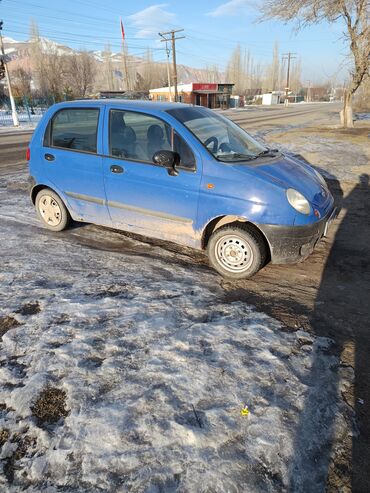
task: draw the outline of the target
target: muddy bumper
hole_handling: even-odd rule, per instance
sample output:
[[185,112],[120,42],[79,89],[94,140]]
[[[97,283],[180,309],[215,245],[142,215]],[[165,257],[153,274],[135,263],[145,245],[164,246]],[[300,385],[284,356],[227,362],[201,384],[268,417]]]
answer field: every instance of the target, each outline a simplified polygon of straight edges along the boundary
[[337,209],[333,208],[326,216],[319,221],[311,225],[290,227],[275,225],[259,225],[259,227],[267,239],[271,250],[271,262],[276,264],[295,263],[303,260],[311,254],[317,243],[322,237],[327,235],[327,231],[337,214]]

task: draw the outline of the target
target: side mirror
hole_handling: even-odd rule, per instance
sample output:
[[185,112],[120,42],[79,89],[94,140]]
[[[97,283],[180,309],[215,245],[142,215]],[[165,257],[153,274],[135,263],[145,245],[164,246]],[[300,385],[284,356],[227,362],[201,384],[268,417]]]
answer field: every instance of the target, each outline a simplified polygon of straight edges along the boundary
[[180,163],[180,158],[179,154],[173,151],[167,150],[160,150],[155,153],[152,158],[154,163],[161,166],[165,167],[167,170],[169,175],[173,176],[177,176],[179,174],[177,168],[176,170],[176,165]]

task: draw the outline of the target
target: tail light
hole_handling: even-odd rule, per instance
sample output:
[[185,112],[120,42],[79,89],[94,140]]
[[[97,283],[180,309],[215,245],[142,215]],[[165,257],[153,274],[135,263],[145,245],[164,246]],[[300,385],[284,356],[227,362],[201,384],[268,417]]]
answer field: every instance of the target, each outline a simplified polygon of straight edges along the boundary
[[30,161],[31,154],[30,152],[30,148],[28,147],[26,151],[26,160],[29,161]]

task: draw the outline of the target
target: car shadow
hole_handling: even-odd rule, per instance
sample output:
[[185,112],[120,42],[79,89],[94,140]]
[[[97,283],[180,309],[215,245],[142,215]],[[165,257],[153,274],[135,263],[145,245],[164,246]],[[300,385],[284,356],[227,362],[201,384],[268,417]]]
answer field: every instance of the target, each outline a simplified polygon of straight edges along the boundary
[[[317,492],[319,485],[327,485],[327,491],[342,491],[342,487],[347,487],[348,491],[359,492],[369,491],[369,473],[370,453],[366,438],[369,437],[369,421],[364,408],[369,398],[368,384],[370,376],[368,360],[369,348],[368,326],[370,318],[370,259],[368,246],[370,241],[369,175],[361,175],[360,179],[349,194],[344,197],[338,180],[330,180],[329,185],[342,209],[341,219],[324,268],[310,319],[310,325],[316,336],[332,339],[335,343],[328,351],[340,359],[340,366],[334,366],[330,379],[324,380],[320,352],[315,353],[310,372],[312,381],[322,380],[320,386],[326,395],[331,394],[331,402],[338,401],[340,394],[346,403],[346,417],[353,427],[350,434],[340,433],[338,421],[338,405],[327,408],[325,395],[315,395],[309,387],[295,436],[293,458],[289,468],[289,486],[288,491]],[[354,391],[343,386],[342,373],[352,369],[354,373]],[[315,476],[306,477],[304,471],[314,471],[317,464]],[[322,440],[314,440],[313,435],[322,437]],[[349,485],[348,478],[353,478]],[[342,443],[338,443],[339,435]],[[354,420],[356,416],[357,426]]]
[[[290,266],[271,265],[246,282],[221,282],[225,292],[224,300],[230,302],[240,300],[251,305],[284,323],[282,330],[296,330],[302,328],[327,341],[318,351],[313,351],[313,360],[307,380],[307,391],[294,435],[293,451],[291,461],[288,465],[287,491],[307,493],[349,491],[364,493],[369,491],[370,477],[370,449],[368,442],[370,435],[370,416],[368,412],[370,372],[369,358],[370,350],[369,322],[370,318],[370,191],[368,175],[363,175],[348,194],[349,183],[344,184],[345,194],[339,181],[334,175],[326,180],[340,213],[333,225],[332,241],[326,240],[317,247],[318,252],[304,263]],[[334,357],[330,373],[324,371],[324,358]],[[325,258],[325,264],[322,269],[316,264]],[[345,385],[344,380],[353,381],[353,385]],[[315,283],[316,271],[321,276]],[[310,164],[299,155],[294,156]],[[310,264],[314,272],[309,275]]]

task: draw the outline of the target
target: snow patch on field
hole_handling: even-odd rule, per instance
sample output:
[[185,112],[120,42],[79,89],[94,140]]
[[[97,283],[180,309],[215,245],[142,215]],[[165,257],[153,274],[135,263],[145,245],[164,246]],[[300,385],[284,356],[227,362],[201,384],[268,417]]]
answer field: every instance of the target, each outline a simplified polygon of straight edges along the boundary
[[[331,444],[334,437],[347,432],[346,407],[338,398],[335,374],[341,373],[338,359],[330,354],[331,340],[314,337],[303,331],[289,332],[275,320],[242,302],[226,303],[217,276],[204,265],[196,265],[186,256],[133,240],[113,231],[87,226],[57,234],[47,231],[39,224],[23,190],[25,181],[0,181],[1,260],[0,285],[0,320],[10,317],[18,323],[7,329],[2,337],[0,359],[0,429],[3,445],[1,449],[0,490],[11,492],[90,492],[270,492],[295,491],[324,491]],[[34,416],[35,403],[46,387],[64,391],[66,415],[54,423],[40,422]],[[102,240],[119,247],[110,252],[95,246]],[[241,409],[247,404],[250,414],[242,417]],[[310,373],[314,362],[320,373]],[[299,445],[310,441],[310,450]]]

